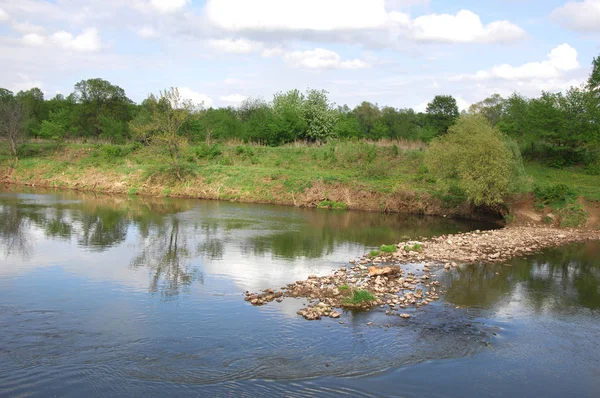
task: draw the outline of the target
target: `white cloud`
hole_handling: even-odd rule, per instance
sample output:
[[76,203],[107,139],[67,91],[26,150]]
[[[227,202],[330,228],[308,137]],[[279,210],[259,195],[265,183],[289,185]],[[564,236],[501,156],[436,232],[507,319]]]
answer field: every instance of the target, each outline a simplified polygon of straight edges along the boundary
[[21,73],[17,73],[18,77],[19,77],[20,81],[15,83],[11,86],[11,91],[16,93],[20,91],[26,91],[32,88],[36,87],[42,89],[43,85],[41,81],[30,78],[29,76]]
[[320,48],[313,50],[289,52],[284,55],[285,62],[294,67],[314,69],[362,69],[370,67],[370,65],[363,61],[358,59],[346,60],[342,60],[341,56],[335,52]]
[[411,34],[415,39],[425,41],[455,43],[467,43],[478,42],[483,43],[506,42],[513,41],[524,37],[526,34],[524,30],[508,21],[498,21],[492,22],[484,26],[479,16],[471,11],[465,10],[461,10],[456,15],[444,14],[432,14],[419,17],[412,21],[411,25]]
[[45,41],[45,37],[36,33],[31,33],[23,36],[23,41],[26,45],[33,46],[40,46],[44,45]]
[[11,25],[12,29],[20,33],[26,34],[29,33],[43,33],[45,29],[44,28],[40,26],[34,25],[28,22],[24,22],[20,23],[16,22]]
[[151,27],[143,27],[136,30],[136,34],[140,37],[144,39],[150,39],[157,38],[159,35],[157,31]]
[[1,7],[0,8],[0,22],[4,21],[8,21],[10,18],[9,14]]
[[213,104],[213,100],[208,96],[204,94],[196,92],[191,89],[187,87],[177,87],[178,91],[180,95],[183,99],[190,100],[195,105],[202,105],[206,108],[210,108]]
[[74,36],[70,33],[64,31],[56,32],[51,37],[52,41],[65,49],[86,52],[91,52],[101,50],[101,44],[97,28],[89,28],[84,30],[81,34]]
[[566,72],[578,69],[580,65],[577,59],[578,55],[575,49],[565,43],[553,49],[547,56],[547,60],[540,62],[531,62],[515,67],[508,64],[498,65],[486,71],[480,71],[472,75],[463,75],[455,77],[454,80],[485,80],[494,79],[509,80],[554,79],[560,77]]
[[253,30],[261,31],[298,30],[328,31],[349,29],[353,30],[378,27],[384,25],[386,18],[386,13],[383,0],[294,0],[290,1],[274,0],[208,0],[205,11],[210,21],[221,28],[234,31]]
[[219,51],[227,53],[240,54],[247,54],[260,51],[263,47],[263,44],[258,42],[241,38],[243,39],[220,39],[210,40],[206,43],[208,47]]
[[97,29],[93,28],[89,28],[84,30],[81,34],[74,36],[70,33],[65,31],[59,31],[49,36],[45,36],[35,33],[25,34],[22,39],[25,44],[31,46],[40,46],[50,44],[68,50],[72,50],[82,52],[94,52],[100,50],[102,47],[99,35]]
[[551,14],[552,18],[558,21],[565,26],[576,31],[589,32],[600,32],[600,0],[586,0],[582,1],[570,1],[563,6],[556,9]]
[[158,11],[162,13],[170,13],[178,11],[184,8],[191,0],[151,0],[150,2],[153,7]]
[[241,103],[248,98],[246,96],[238,94],[231,94],[233,95],[229,95],[221,96],[220,95],[219,100],[226,103],[237,105]]
[[[408,0],[388,2],[381,0],[291,0],[287,1],[275,0],[208,0],[205,9],[205,13],[209,21],[217,27],[229,31],[253,33],[276,32],[291,34],[299,32],[308,32],[323,40],[348,41],[349,34],[354,34],[353,40],[360,43],[374,41],[381,45],[389,45],[399,37],[413,40],[443,43],[494,43],[515,41],[523,38],[527,35],[522,28],[508,21],[493,21],[484,25],[478,15],[468,10],[459,11],[456,15],[444,14],[434,14],[424,15],[413,19],[409,14],[393,10],[395,8],[428,3],[420,0],[412,1]],[[374,38],[377,33],[384,35]]]

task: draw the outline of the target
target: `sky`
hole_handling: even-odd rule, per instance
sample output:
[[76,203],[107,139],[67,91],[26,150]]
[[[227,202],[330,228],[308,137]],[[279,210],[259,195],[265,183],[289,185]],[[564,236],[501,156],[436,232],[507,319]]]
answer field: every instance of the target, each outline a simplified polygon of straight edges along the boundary
[[434,95],[453,95],[462,109],[495,93],[506,96],[516,91],[529,97],[538,96],[542,90],[556,92],[584,83],[589,74],[593,57],[600,55],[600,0],[465,0],[461,1],[411,0],[0,0],[0,86],[15,92],[39,86],[47,98],[72,92],[75,83],[87,78],[102,78],[122,87],[133,101],[140,102],[150,94],[171,87],[178,87],[182,95],[206,107],[236,106],[249,97],[271,100],[276,92],[294,89],[325,89],[335,104],[354,107],[363,101],[422,111]]

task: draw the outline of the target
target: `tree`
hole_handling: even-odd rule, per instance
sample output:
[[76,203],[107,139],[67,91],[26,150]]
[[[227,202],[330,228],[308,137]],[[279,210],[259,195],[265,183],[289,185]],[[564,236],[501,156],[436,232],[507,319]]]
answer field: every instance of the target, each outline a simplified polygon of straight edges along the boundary
[[184,164],[183,153],[188,141],[182,128],[191,117],[202,106],[193,104],[192,102],[181,97],[177,88],[171,88],[160,92],[158,99],[152,95],[148,98],[146,105],[150,111],[146,120],[138,120],[137,118],[128,125],[137,136],[143,136],[152,147],[159,153],[167,152],[171,169],[178,179],[182,180],[182,173]]
[[498,94],[494,94],[480,102],[472,104],[469,108],[469,114],[479,114],[487,118],[492,126],[496,126],[500,121],[504,113],[504,109],[506,100]]
[[426,106],[426,112],[428,116],[430,124],[434,127],[439,134],[445,134],[454,123],[459,115],[459,111],[456,100],[455,98],[449,95],[438,95]]
[[327,95],[327,91],[323,90],[308,90],[303,103],[302,115],[307,125],[306,133],[304,138],[310,141],[322,141],[335,135],[335,129],[339,114],[329,102]]
[[14,97],[7,95],[11,92],[4,92],[0,101],[0,137],[3,137],[7,140],[10,147],[10,151],[17,163],[18,161],[18,150],[19,144],[25,140],[26,132],[24,125],[26,111],[23,104],[15,100]]
[[596,94],[600,95],[600,56],[598,56],[593,58],[592,65],[592,71],[588,79],[587,85],[588,89],[596,93]]
[[381,117],[381,112],[377,104],[373,104],[367,101],[363,101],[361,104],[354,108],[353,112],[360,124],[362,129],[363,136],[367,138],[373,138],[374,133],[373,133],[375,125]]
[[42,120],[45,120],[48,116],[47,106],[44,100],[44,93],[38,88],[33,88],[29,90],[18,92],[15,96],[15,100],[23,104],[23,107],[26,112],[25,114],[24,127],[29,134],[36,134],[40,127]]
[[51,111],[48,119],[42,121],[39,132],[39,136],[43,138],[52,140],[56,142],[57,148],[63,141],[68,130],[69,120],[69,114],[67,109],[60,109],[56,111]]
[[494,208],[502,204],[506,195],[510,193],[519,177],[521,167],[518,149],[508,147],[510,143],[499,130],[491,126],[487,119],[479,115],[464,115],[459,118],[454,126],[450,127],[448,134],[434,139],[425,155],[425,163],[431,172],[443,182],[458,186],[475,206],[486,206]]
[[75,86],[75,99],[80,105],[78,109],[78,115],[79,127],[98,138],[102,131],[101,120],[101,116],[109,117],[124,122],[129,122],[129,104],[132,102],[126,97],[125,92],[122,88],[102,79],[97,78],[79,81]]

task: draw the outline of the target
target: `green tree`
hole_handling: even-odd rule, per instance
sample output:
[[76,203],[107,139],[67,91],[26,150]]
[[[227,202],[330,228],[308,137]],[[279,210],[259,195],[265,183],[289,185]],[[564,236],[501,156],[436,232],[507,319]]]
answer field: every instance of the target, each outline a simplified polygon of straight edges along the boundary
[[494,126],[498,125],[504,113],[505,103],[507,101],[498,94],[494,94],[480,102],[473,104],[469,107],[469,114],[479,114],[487,118],[491,125]]
[[29,90],[18,92],[15,96],[15,100],[23,104],[23,108],[25,109],[25,123],[24,127],[29,134],[37,134],[42,121],[48,117],[48,112],[43,93],[39,88],[33,88]]
[[297,90],[291,90],[285,93],[276,93],[273,100],[273,111],[277,119],[275,136],[271,144],[277,145],[299,139],[307,136],[308,122],[305,117],[304,109],[305,103],[305,97]]
[[197,105],[181,97],[177,88],[171,88],[160,92],[158,99],[151,94],[145,104],[149,111],[146,119],[136,118],[129,125],[136,137],[141,137],[160,154],[166,154],[171,170],[179,180],[181,180],[185,162],[183,154],[188,142],[184,127],[194,113],[198,111],[201,105]]
[[377,104],[373,104],[364,100],[361,104],[354,108],[353,112],[359,122],[361,126],[364,137],[369,138],[373,138],[375,125],[381,117],[381,111]]
[[454,126],[450,128],[448,134],[434,139],[425,155],[425,164],[434,175],[450,186],[455,185],[465,192],[468,199],[476,206],[482,206],[495,207],[502,204],[507,195],[518,180],[520,170],[519,157],[507,145],[508,141],[499,130],[491,126],[487,119],[479,115],[464,115],[459,118]]
[[327,91],[323,90],[308,90],[303,102],[302,115],[307,125],[306,133],[304,138],[309,141],[322,141],[335,136],[335,129],[339,114],[329,102],[327,95]]
[[592,65],[592,71],[588,79],[587,84],[588,89],[594,92],[598,95],[600,95],[600,56],[598,56],[593,58]]
[[439,134],[445,134],[454,123],[459,115],[459,111],[456,99],[449,95],[438,95],[426,106],[426,111],[431,126],[433,126]]
[[67,109],[63,108],[56,111],[51,111],[48,119],[42,121],[39,132],[39,136],[43,138],[55,141],[58,147],[63,141],[68,129],[70,116]]
[[126,123],[130,120],[129,115],[129,106],[132,102],[126,97],[125,92],[122,88],[102,79],[97,78],[93,79],[83,80],[76,84],[74,95],[75,99],[80,106],[77,109],[79,127],[88,133],[98,138],[102,132],[101,116],[112,118]]

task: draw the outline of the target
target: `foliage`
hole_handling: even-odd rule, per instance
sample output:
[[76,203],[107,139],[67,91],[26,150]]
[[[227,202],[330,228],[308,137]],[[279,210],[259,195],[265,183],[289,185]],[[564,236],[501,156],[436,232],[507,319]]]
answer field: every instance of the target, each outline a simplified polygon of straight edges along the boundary
[[427,104],[426,111],[431,124],[436,130],[437,134],[445,134],[454,123],[459,115],[459,111],[456,99],[448,95],[437,95],[431,102]]
[[319,203],[317,207],[320,208],[325,208],[337,210],[347,210],[348,208],[347,204],[340,202],[325,200]]
[[48,119],[42,121],[39,132],[40,137],[54,141],[58,145],[63,142],[66,132],[67,134],[70,119],[68,111],[65,109],[60,109],[56,111],[51,111]]
[[417,244],[409,245],[405,245],[404,248],[405,251],[409,252],[413,251],[420,252],[422,251],[422,247],[420,244],[416,243]]
[[505,197],[511,192],[511,188],[519,175],[519,161],[507,146],[506,141],[501,132],[491,126],[485,118],[477,115],[465,115],[460,117],[455,125],[451,127],[448,134],[433,141],[425,156],[425,164],[435,177],[450,183],[456,183],[458,187],[464,191],[468,200],[477,206],[481,205],[495,207],[503,203]]
[[550,206],[554,208],[561,208],[574,201],[578,195],[575,190],[565,184],[558,183],[560,184],[555,184],[542,186],[536,185],[533,190],[534,196],[538,201],[547,206]]
[[578,227],[586,223],[589,214],[585,210],[582,205],[578,204],[572,203],[559,211],[559,222],[561,227]]
[[383,245],[380,247],[380,251],[384,253],[394,253],[398,250],[397,249],[396,245]]
[[371,257],[375,257],[379,255],[380,253],[380,251],[378,250],[372,250],[369,252],[369,256]]
[[343,302],[344,305],[354,306],[368,303],[377,300],[375,296],[367,290],[362,290],[354,290],[351,297],[345,299]]
[[25,140],[26,132],[25,126],[26,114],[26,110],[23,104],[15,99],[9,92],[2,93],[2,99],[0,102],[0,138],[5,138],[9,145],[11,153],[16,162],[18,160],[18,149],[20,144]]

